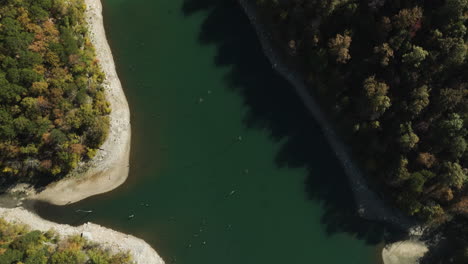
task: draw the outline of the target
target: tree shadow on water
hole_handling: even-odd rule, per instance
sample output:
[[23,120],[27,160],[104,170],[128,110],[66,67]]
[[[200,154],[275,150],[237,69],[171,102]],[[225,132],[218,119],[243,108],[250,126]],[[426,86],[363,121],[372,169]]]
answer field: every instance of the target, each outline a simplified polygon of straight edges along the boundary
[[276,73],[263,53],[254,30],[236,0],[185,0],[183,7],[184,16],[188,16],[201,11],[209,13],[203,23],[199,38],[200,43],[204,45],[216,45],[218,51],[214,61],[218,67],[229,66],[231,70],[226,77],[226,81],[235,92],[241,95],[249,111],[244,120],[245,125],[250,129],[256,129],[269,131],[271,138],[278,142],[284,142],[276,157],[275,162],[278,167],[295,168],[306,168],[309,173],[304,187],[309,198],[319,202],[325,211],[321,219],[329,235],[340,233],[348,233],[370,244],[380,243],[389,227],[362,219],[357,215],[352,193],[343,169],[322,133],[321,129],[305,108],[289,83]]

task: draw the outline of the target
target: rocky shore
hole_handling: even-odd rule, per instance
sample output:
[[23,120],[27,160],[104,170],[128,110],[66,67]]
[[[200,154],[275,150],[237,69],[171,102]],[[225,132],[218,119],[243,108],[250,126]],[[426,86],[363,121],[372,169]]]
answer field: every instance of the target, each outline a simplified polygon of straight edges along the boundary
[[45,232],[52,229],[59,233],[62,236],[81,235],[88,240],[99,244],[104,248],[109,249],[112,253],[125,252],[129,252],[132,256],[133,261],[138,264],[164,264],[164,262],[154,249],[141,239],[125,234],[91,223],[87,223],[80,226],[74,227],[67,225],[58,224],[45,220],[30,212],[21,208],[8,209],[0,208],[0,216],[8,222],[27,225],[32,229]]

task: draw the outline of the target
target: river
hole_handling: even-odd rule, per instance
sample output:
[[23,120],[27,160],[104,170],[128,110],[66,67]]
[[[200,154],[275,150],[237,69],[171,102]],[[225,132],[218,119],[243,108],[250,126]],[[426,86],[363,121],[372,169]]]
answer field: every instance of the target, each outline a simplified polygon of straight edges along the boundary
[[127,182],[115,191],[63,207],[40,204],[36,208],[41,216],[53,221],[75,225],[90,221],[143,238],[154,247],[167,263],[198,264],[298,264],[309,263],[332,264],[374,264],[380,262],[378,251],[386,229],[380,225],[356,217],[351,190],[343,170],[318,127],[288,83],[276,74],[264,56],[248,20],[234,0],[105,0],[103,4],[107,33],[132,113],[132,146],[130,176]]

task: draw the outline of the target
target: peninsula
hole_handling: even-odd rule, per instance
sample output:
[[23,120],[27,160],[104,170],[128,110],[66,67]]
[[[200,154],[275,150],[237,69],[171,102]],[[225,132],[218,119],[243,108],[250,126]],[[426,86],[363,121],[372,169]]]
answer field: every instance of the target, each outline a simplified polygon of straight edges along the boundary
[[129,107],[120,81],[117,74],[112,53],[106,38],[102,14],[102,3],[98,0],[85,0],[86,7],[85,16],[89,31],[89,39],[94,47],[99,64],[104,74],[105,78],[103,82],[103,86],[107,100],[110,104],[109,125],[109,132],[107,137],[101,146],[97,149],[96,154],[92,159],[86,162],[82,162],[78,167],[71,171],[67,177],[57,182],[54,182],[47,186],[44,191],[30,197],[30,199],[42,200],[57,205],[64,205],[68,203],[73,203],[93,195],[107,192],[112,190],[124,183],[128,176],[130,166],[129,161],[131,137],[130,114]]
[[[70,1],[8,1],[0,9],[2,30],[0,36],[3,40],[0,53],[1,69],[0,117],[2,121],[0,129],[0,168],[2,173],[1,184],[3,192],[27,191],[28,199],[45,201],[58,205],[73,203],[93,195],[110,191],[123,183],[128,176],[131,132],[129,108],[119,79],[117,75],[112,54],[106,39],[102,15],[102,6],[99,0],[74,0]],[[122,258],[120,263],[164,263],[154,250],[142,240],[92,224],[76,227],[61,225],[46,221],[23,209],[0,209],[0,217],[12,223],[24,225],[33,232],[46,232],[53,229],[63,236],[86,236],[89,241],[100,244],[102,254],[128,254],[129,258]],[[0,250],[0,258],[23,260],[23,256],[7,250]],[[31,233],[19,232],[14,239],[26,239]],[[60,249],[52,257],[52,262],[55,255],[65,253]],[[33,186],[33,188],[18,188],[18,183],[22,186]],[[42,241],[42,234],[37,238]]]

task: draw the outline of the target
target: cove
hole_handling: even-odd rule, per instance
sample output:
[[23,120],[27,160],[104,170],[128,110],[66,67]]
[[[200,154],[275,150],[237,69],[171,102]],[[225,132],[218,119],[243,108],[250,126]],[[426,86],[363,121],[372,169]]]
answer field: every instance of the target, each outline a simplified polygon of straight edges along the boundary
[[340,263],[374,264],[380,262],[378,249],[387,230],[383,225],[363,220],[357,216],[351,192],[343,170],[327,143],[318,126],[309,115],[290,85],[275,72],[263,54],[253,29],[235,0],[105,0],[103,4],[107,34],[132,113],[132,148],[129,180],[117,190],[64,207],[37,204],[38,213],[48,220],[76,225],[89,221],[140,237],[153,246],[167,263],[200,264],[264,264]]

